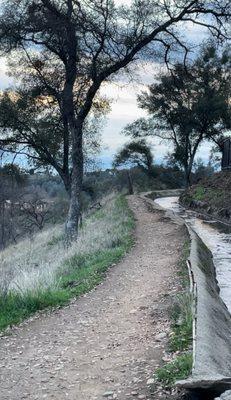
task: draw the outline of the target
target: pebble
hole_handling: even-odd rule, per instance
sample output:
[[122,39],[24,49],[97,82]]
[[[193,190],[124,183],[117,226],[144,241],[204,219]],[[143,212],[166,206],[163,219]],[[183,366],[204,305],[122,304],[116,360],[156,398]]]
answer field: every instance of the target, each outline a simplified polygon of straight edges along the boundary
[[160,341],[166,337],[168,335],[164,332],[163,332],[159,334],[155,337],[156,341]]
[[104,397],[108,397],[113,396],[114,392],[112,391],[108,391],[104,393],[103,396]]

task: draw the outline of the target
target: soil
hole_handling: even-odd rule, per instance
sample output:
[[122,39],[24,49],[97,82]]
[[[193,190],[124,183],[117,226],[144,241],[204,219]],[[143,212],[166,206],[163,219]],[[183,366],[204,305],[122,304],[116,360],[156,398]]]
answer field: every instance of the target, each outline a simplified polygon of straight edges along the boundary
[[151,209],[144,199],[138,196],[129,196],[129,203],[137,221],[135,236],[136,242],[131,252],[117,265],[110,269],[103,283],[86,295],[74,301],[67,307],[38,315],[14,328],[6,335],[1,338],[0,349],[0,400],[20,400],[24,399],[37,400],[44,399],[53,400],[85,400],[116,399],[120,400],[143,399],[165,399],[167,395],[158,391],[152,398],[147,381],[152,377],[156,367],[160,365],[166,349],[170,325],[167,309],[171,303],[171,296],[178,290],[177,279],[177,265],[181,252],[185,233],[184,229],[167,219],[161,211]]
[[180,202],[185,206],[207,215],[211,217],[225,222],[231,224],[231,204],[230,200],[231,194],[231,171],[223,172],[216,173],[209,177],[200,180],[197,184],[192,186],[187,190],[180,196]]

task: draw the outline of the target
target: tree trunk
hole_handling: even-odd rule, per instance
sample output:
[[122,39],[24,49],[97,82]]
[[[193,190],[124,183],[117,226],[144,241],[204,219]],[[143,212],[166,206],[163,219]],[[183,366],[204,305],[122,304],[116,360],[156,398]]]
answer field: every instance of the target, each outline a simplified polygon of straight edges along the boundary
[[83,122],[71,121],[70,127],[72,136],[73,143],[72,148],[72,168],[71,181],[70,198],[70,202],[68,214],[66,222],[65,230],[66,236],[66,243],[69,244],[74,240],[77,240],[79,223],[81,216],[81,197],[83,177],[83,159],[82,138]]
[[128,181],[128,193],[129,195],[133,195],[134,193],[133,184],[131,175],[130,170],[127,171]]
[[69,171],[66,173],[59,173],[60,176],[62,180],[66,191],[70,199],[71,195],[71,179],[69,175]]
[[188,165],[186,168],[185,166],[185,185],[186,189],[190,187],[191,183],[191,169]]

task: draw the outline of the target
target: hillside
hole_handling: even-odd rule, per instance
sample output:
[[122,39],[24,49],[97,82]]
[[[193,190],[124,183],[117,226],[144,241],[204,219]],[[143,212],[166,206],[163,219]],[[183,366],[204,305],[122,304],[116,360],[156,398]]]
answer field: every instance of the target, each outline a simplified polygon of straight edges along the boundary
[[180,198],[181,204],[187,207],[198,211],[229,223],[231,223],[231,204],[230,200],[231,192],[231,172],[220,172],[215,174],[210,177],[204,178],[197,184],[194,185],[182,194]]

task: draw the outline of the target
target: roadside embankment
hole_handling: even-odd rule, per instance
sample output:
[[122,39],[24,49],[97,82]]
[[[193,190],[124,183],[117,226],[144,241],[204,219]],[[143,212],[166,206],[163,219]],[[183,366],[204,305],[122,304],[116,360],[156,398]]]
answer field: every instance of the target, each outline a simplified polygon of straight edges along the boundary
[[230,200],[231,194],[231,172],[220,172],[215,174],[210,177],[202,179],[198,184],[192,186],[181,194],[180,199],[180,203],[187,208],[194,210],[203,214],[206,214],[211,217],[231,224],[231,204]]

